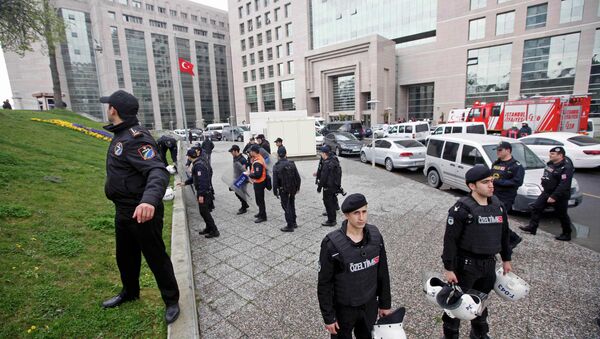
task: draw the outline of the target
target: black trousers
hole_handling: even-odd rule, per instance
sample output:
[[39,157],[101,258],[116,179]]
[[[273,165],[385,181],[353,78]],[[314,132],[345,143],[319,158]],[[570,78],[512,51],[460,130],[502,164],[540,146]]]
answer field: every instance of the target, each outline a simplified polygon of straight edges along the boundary
[[333,189],[331,189],[323,188],[323,200],[327,215],[327,221],[330,222],[335,222],[336,220],[336,216],[337,198],[335,194]]
[[206,225],[206,229],[209,233],[213,233],[218,232],[218,230],[214,220],[211,214],[211,212],[214,207],[213,203],[211,202],[213,201],[208,198],[206,196],[203,204],[198,203],[200,214],[204,221]]
[[337,331],[338,335],[331,335],[331,339],[352,339],[352,331],[357,339],[372,339],[371,332],[377,319],[377,312],[378,306],[377,301],[375,298],[373,301],[361,306],[355,307],[336,305],[336,316],[339,327]]
[[537,229],[539,225],[539,221],[543,212],[548,205],[554,206],[555,213],[558,217],[561,223],[562,233],[569,235],[571,234],[571,222],[570,218],[568,214],[568,199],[560,199],[555,202],[556,203],[550,204],[546,201],[550,195],[544,192],[543,192],[531,206],[532,207],[531,214],[531,219],[529,223],[529,227]]
[[263,183],[253,183],[254,193],[255,191],[255,197],[256,203],[259,209],[258,218],[262,218],[266,219],[267,218],[265,202],[265,197],[266,181],[261,182]]
[[159,148],[160,155],[165,165],[169,165],[166,157],[167,150],[171,151],[170,152],[171,158],[173,165],[177,166],[177,156],[178,154],[177,147],[176,145],[170,148],[162,147]]
[[[516,189],[514,192],[510,191],[495,191],[494,195],[495,194],[503,204],[507,212],[507,214],[511,212],[514,201],[516,197]],[[514,243],[519,237],[513,230],[509,228],[509,233],[510,243]]]
[[166,250],[162,236],[164,209],[162,202],[155,210],[154,218],[144,223],[139,224],[132,216],[136,207],[122,208],[117,206],[115,218],[116,250],[116,260],[120,273],[123,286],[122,293],[134,297],[139,296],[140,289],[139,280],[142,253],[154,275],[163,300],[167,306],[177,304],[179,297],[179,291],[171,260]]
[[[458,280],[458,284],[465,293],[471,288],[484,293],[488,293],[493,289],[496,278],[495,271],[495,261],[493,258],[489,259],[476,259],[459,257],[457,261],[457,267],[455,271]],[[454,338],[458,339],[460,323],[460,319],[455,319],[450,317],[444,313],[442,317],[444,337],[447,339]],[[482,314],[471,321],[471,327],[475,336],[479,337],[489,332],[489,326],[487,322],[488,311],[486,307]]]
[[242,205],[241,208],[244,209],[248,209],[249,207],[248,203],[242,198],[239,194],[235,193],[236,196],[240,201]]
[[285,219],[288,227],[293,227],[296,223],[295,199],[295,195],[286,193],[281,191],[280,198],[281,205],[284,211]]

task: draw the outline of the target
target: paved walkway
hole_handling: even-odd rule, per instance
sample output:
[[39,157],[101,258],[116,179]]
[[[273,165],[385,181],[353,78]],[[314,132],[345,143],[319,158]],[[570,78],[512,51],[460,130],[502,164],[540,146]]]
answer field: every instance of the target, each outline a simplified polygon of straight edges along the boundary
[[[256,207],[253,203],[247,214],[236,216],[239,202],[221,181],[221,174],[231,166],[231,156],[227,151],[231,142],[218,142],[212,157],[216,197],[214,217],[221,233],[218,239],[206,239],[197,233],[204,226],[190,189],[184,190],[188,218],[200,332],[203,338],[328,338],[323,326],[316,295],[317,263],[321,239],[334,228],[321,227],[323,206],[312,176],[318,160],[296,162],[303,179],[302,188],[297,199],[298,230],[285,234],[278,229],[285,224],[279,201],[269,191],[266,198],[268,223],[253,224]],[[369,222],[378,226],[384,236],[390,264],[393,307],[406,306],[407,310],[404,326],[409,338],[432,338],[441,336],[441,311],[426,301],[421,288],[422,273],[428,271],[441,272],[442,241],[447,210],[457,200],[453,196],[378,168],[342,159],[343,186],[349,193],[362,192],[369,200]],[[490,314],[491,335],[495,338],[599,338],[600,332],[594,320],[600,310],[600,254],[574,244],[555,241],[548,233],[541,232],[536,236],[524,235],[524,239],[513,255],[514,271],[531,284],[531,294],[527,299],[512,303],[502,301],[493,293]],[[469,326],[463,323],[462,332],[468,337]]]

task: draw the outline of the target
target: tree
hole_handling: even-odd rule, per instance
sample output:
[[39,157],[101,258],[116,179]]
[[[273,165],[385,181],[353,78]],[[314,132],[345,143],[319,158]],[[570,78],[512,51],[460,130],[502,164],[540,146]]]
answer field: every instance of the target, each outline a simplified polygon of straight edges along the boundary
[[32,44],[39,41],[44,43],[49,57],[55,103],[55,107],[63,107],[62,92],[58,71],[56,57],[56,46],[65,39],[65,24],[55,8],[49,2],[49,0],[0,0],[0,44],[4,50],[15,52],[22,56],[28,51],[32,50]]

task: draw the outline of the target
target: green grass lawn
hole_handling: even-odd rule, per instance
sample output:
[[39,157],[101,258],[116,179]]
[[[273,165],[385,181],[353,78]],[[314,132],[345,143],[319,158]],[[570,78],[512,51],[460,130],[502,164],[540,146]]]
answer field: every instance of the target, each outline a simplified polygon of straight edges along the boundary
[[[105,161],[108,142],[62,127],[29,120],[33,118],[49,119],[56,118],[99,129],[102,125],[67,111],[40,112],[34,111],[0,110],[0,338],[31,337],[79,338],[104,337],[166,337],[166,327],[163,316],[164,306],[152,274],[145,263],[141,267],[141,299],[114,309],[105,310],[100,307],[100,302],[118,293],[121,286],[115,259],[114,208],[104,195]],[[164,239],[169,248],[172,203],[166,203]]]

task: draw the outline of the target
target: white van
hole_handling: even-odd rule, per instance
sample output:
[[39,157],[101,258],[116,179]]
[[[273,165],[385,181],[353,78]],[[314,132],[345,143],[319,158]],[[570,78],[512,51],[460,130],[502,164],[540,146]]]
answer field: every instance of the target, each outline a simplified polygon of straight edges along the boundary
[[429,123],[425,121],[418,121],[414,122],[409,122],[391,125],[389,127],[386,133],[384,133],[384,137],[397,138],[409,139],[413,139],[419,141],[425,141],[430,134],[430,130]]
[[468,133],[477,134],[487,134],[487,130],[485,124],[482,122],[458,122],[454,123],[439,124],[431,133],[431,136],[435,135],[452,134],[470,134]]
[[[498,145],[502,140],[511,143],[513,157],[521,163],[525,169],[524,184],[517,190],[517,196],[513,205],[513,210],[526,212],[530,209],[529,204],[535,201],[542,192],[541,181],[545,166],[544,162],[522,142],[515,139],[489,135],[469,134],[432,135],[429,139],[423,172],[427,177],[427,181],[431,187],[438,188],[443,184],[468,192],[470,191],[465,182],[465,176],[467,171],[477,164],[482,164],[490,168],[497,158],[496,151]],[[571,196],[569,202],[569,207],[578,206],[582,201],[582,195],[577,182],[574,178],[571,187]]]
[[470,108],[466,108],[468,109],[453,109],[449,111],[448,115],[447,122],[451,123],[452,122],[464,122],[466,119],[470,110]]
[[208,124],[205,130],[204,135],[205,136],[209,136],[214,140],[221,140],[224,126],[225,127],[229,127],[231,125],[228,123],[211,123],[213,124]]

